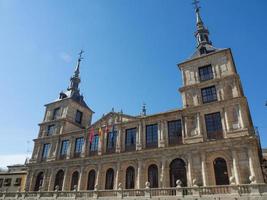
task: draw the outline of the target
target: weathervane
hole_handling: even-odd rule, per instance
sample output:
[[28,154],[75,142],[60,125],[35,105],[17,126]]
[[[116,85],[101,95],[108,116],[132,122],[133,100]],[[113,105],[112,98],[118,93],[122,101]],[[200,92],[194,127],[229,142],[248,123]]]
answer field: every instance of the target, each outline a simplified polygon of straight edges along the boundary
[[192,4],[196,7],[194,8],[198,10],[200,7],[199,5],[200,1],[198,0],[193,0],[193,3]]
[[82,55],[84,52],[82,49],[79,54],[77,55],[79,55],[79,59],[77,60],[81,61],[83,59]]

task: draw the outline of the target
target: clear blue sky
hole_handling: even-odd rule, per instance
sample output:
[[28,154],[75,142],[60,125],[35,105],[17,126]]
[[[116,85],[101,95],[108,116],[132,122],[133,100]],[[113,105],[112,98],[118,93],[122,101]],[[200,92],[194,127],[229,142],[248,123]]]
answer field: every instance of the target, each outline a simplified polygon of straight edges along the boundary
[[[81,66],[81,90],[89,106],[95,111],[94,120],[98,119],[102,114],[110,111],[113,106],[118,112],[121,108],[126,113],[134,115],[139,114],[142,102],[146,102],[149,114],[181,107],[181,97],[177,90],[181,85],[181,76],[176,64],[189,57],[194,51],[196,42],[193,34],[195,30],[195,19],[194,10],[191,4],[191,0],[81,0],[77,1],[67,0],[48,0],[44,1],[28,0],[0,0],[0,68],[1,72],[0,85],[1,96],[0,101],[0,132],[1,136],[0,155],[10,155],[25,154],[27,149],[27,141],[37,137],[38,129],[38,123],[42,121],[44,113],[43,105],[52,101],[57,98],[60,91],[67,88],[76,63],[77,55],[81,48],[85,50],[84,59]],[[255,127],[259,127],[263,146],[267,148],[267,109],[264,105],[267,98],[266,76],[267,70],[266,58],[267,40],[267,19],[266,15],[267,1],[263,0],[202,0],[202,17],[209,28],[214,46],[222,48],[227,47],[232,47],[235,60],[250,107]],[[29,148],[33,148],[31,142]]]

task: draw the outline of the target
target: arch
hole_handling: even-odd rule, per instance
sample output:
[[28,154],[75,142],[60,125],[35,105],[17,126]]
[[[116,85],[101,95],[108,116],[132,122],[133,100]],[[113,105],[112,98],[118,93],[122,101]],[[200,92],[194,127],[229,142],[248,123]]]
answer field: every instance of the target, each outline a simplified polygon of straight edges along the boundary
[[80,172],[77,171],[73,172],[71,182],[71,188],[69,189],[74,190],[76,186],[77,187],[78,187],[79,177],[79,173]]
[[114,185],[114,170],[111,168],[109,168],[106,172],[106,178],[105,185],[105,189],[113,189]]
[[169,166],[170,170],[169,175],[170,173],[170,186],[172,187],[176,187],[176,182],[178,179],[181,180],[182,184],[183,187],[187,186],[187,180],[186,169],[186,165],[184,161],[182,159],[178,158],[172,161]]
[[126,171],[125,187],[127,189],[134,189],[135,185],[135,169],[131,166],[127,168]]
[[58,186],[58,190],[61,191],[63,186],[64,175],[64,171],[62,169],[58,171],[55,178],[54,189],[55,191],[56,187],[57,186]]
[[213,163],[214,169],[215,179],[216,185],[229,185],[229,179],[227,165],[226,160],[220,157],[219,157],[215,159]]
[[149,166],[148,169],[148,182],[150,183],[150,187],[153,188],[157,188],[158,186],[158,169],[157,165],[153,164]]
[[34,191],[39,191],[40,187],[44,186],[43,185],[44,177],[44,173],[43,172],[39,172],[37,176],[35,184]]
[[96,173],[95,170],[93,170],[93,169],[89,171],[88,175],[87,190],[94,190],[95,186]]

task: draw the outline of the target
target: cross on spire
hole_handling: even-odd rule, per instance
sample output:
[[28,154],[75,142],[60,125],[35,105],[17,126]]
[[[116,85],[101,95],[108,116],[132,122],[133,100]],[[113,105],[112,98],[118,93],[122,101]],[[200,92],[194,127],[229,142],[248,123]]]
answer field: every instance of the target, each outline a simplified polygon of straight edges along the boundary
[[200,1],[198,0],[193,0],[192,4],[193,4],[196,10],[197,10],[201,7],[199,5]]

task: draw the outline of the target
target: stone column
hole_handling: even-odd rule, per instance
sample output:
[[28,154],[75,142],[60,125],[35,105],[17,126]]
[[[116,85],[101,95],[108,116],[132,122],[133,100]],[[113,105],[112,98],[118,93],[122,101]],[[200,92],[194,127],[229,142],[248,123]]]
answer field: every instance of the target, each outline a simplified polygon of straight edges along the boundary
[[53,152],[51,158],[55,160],[56,158],[57,160],[57,156],[58,154],[57,153],[60,140],[61,139],[58,139],[55,144],[55,147]]
[[227,113],[225,109],[226,108],[223,108],[221,114],[221,118],[223,130],[223,133],[224,137],[227,137],[227,131],[229,130],[229,126],[228,122]]
[[54,169],[52,169],[50,175],[50,177],[48,187],[48,191],[53,191],[54,190],[54,186],[55,176],[56,170]]
[[141,150],[142,148],[142,123],[140,122],[138,126],[137,136],[136,141],[136,150]]
[[82,182],[83,184],[82,180],[84,177],[84,167],[81,167],[79,177],[78,186],[77,187],[78,191],[82,190],[83,189],[82,186]]
[[116,168],[115,181],[114,189],[118,189],[119,180],[120,170],[120,162],[118,162]]
[[68,183],[70,176],[68,173],[68,172],[69,171],[67,167],[64,171],[64,175],[63,184],[62,191],[66,191],[69,190],[68,186],[69,184]]
[[160,187],[164,188],[167,187],[166,180],[167,176],[166,178],[167,175],[166,170],[166,159],[164,158],[162,158],[161,164],[161,168],[160,183],[161,183]]
[[119,153],[120,153],[122,148],[121,147],[121,142],[122,134],[121,136],[122,132],[122,127],[121,126],[119,127],[118,128],[117,132],[118,134],[116,138],[116,152]]
[[201,166],[202,176],[202,180],[203,186],[207,186],[207,182],[206,169],[206,156],[205,152],[201,152]]
[[260,162],[258,157],[258,153],[256,153],[257,151],[255,148],[251,147],[248,150],[249,163],[250,175],[250,176],[254,176],[255,178],[254,184],[255,183],[263,183],[263,177],[261,169]]
[[[101,180],[100,181],[101,175],[101,163],[99,163],[97,167],[96,176],[95,185],[95,189],[101,189],[103,188],[100,188]],[[104,174],[103,176],[105,176]]]
[[73,144],[74,141],[72,140],[74,140],[72,136],[69,140],[69,146],[68,147],[66,159],[70,159],[71,157],[72,148]]
[[243,129],[244,127],[244,123],[242,109],[240,103],[238,107],[238,113],[239,111],[238,115],[239,113],[239,118],[240,128]]
[[196,128],[197,132],[197,135],[200,135],[201,133],[201,127],[200,118],[200,114],[198,111],[197,116],[197,130]]
[[191,153],[190,153],[187,155],[188,159],[188,177],[187,178],[188,182],[188,186],[192,186],[192,180],[193,174],[192,159]]
[[138,160],[137,176],[136,177],[137,181],[136,179],[136,189],[141,189],[143,187],[142,180],[145,182],[146,182],[146,178],[144,177],[143,176],[143,160]]
[[232,150],[233,166],[233,176],[234,174],[236,184],[238,185],[240,184],[239,171],[238,159],[237,152],[234,150]]
[[[188,135],[187,120],[186,122],[187,118],[188,117],[182,117],[184,126],[182,127],[184,127],[183,130],[183,138],[187,138],[188,136]],[[184,141],[183,140],[183,142],[184,142]]]
[[84,142],[82,146],[81,155],[81,157],[85,157],[86,151],[87,147],[86,149],[88,141],[88,139],[86,135],[84,138]]
[[158,140],[158,146],[161,147],[165,147],[164,131],[164,125],[162,121],[159,121],[158,124],[158,138],[159,142]]
[[253,163],[253,156],[254,156],[251,148],[248,149],[248,154],[249,164],[250,176],[254,176],[255,178],[255,171]]

